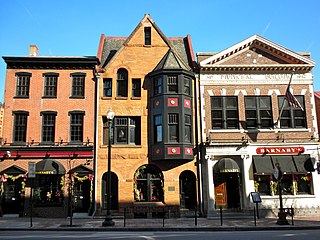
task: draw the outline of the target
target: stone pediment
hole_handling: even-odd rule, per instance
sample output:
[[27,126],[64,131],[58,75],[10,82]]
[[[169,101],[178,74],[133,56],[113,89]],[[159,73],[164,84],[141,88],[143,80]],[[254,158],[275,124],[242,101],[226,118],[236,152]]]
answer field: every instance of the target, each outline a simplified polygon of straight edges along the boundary
[[293,68],[297,70],[311,70],[315,63],[314,61],[309,58],[307,53],[297,53],[268,40],[258,35],[253,35],[253,36],[243,41],[224,50],[205,59],[200,62],[200,67],[204,70],[208,69],[212,70],[216,69],[225,70],[230,69],[239,70],[239,68],[265,70],[277,68],[279,70],[287,70]]

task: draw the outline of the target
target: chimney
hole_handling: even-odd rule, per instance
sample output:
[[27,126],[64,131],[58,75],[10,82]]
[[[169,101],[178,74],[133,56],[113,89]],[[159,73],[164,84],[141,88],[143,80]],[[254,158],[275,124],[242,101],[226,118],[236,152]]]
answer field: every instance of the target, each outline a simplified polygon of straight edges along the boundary
[[29,56],[38,56],[38,47],[35,45],[30,45],[29,50]]

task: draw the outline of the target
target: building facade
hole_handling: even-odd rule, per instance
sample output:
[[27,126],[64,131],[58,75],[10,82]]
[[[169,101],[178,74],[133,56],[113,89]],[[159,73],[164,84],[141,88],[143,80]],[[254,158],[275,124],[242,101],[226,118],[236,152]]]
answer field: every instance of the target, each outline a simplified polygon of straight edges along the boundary
[[0,149],[1,201],[2,214],[29,214],[29,210],[31,187],[33,192],[32,200],[34,204],[33,212],[34,216],[44,216],[57,217],[66,216],[71,205],[74,211],[89,212],[93,203],[93,164],[94,116],[95,68],[98,63],[97,57],[52,57],[38,56],[38,48],[34,45],[30,45],[30,56],[22,57],[13,57],[7,56],[3,58],[7,65],[4,100],[5,104],[4,114],[3,139]]
[[0,143],[2,142],[3,128],[3,123],[4,111],[4,107],[2,103],[0,101]]
[[267,214],[273,214],[277,212],[280,204],[278,186],[281,179],[283,194],[283,207],[295,207],[295,214],[316,213],[320,207],[319,203],[320,179],[319,175],[315,170],[318,160],[318,129],[315,108],[312,69],[315,64],[308,53],[296,53],[258,35],[255,35],[219,53],[198,53],[199,72],[199,93],[202,142],[205,147],[203,158],[203,178],[205,211],[209,216],[215,213],[220,207],[231,210],[242,211],[253,209],[252,192],[258,192],[262,200],[260,207]]
[[190,36],[178,38],[167,38],[147,13],[129,37],[109,37],[102,34],[98,52],[98,57],[101,63],[99,71],[98,112],[97,166],[96,173],[97,188],[96,195],[98,212],[104,212],[107,204],[106,188],[107,182],[108,137],[109,126],[106,114],[111,108],[115,115],[111,126],[111,167],[112,177],[111,210],[122,212],[126,206],[163,206],[172,207],[173,213],[179,214],[181,210],[194,209],[197,203],[197,172],[193,150],[195,143],[194,132],[193,87],[195,76],[193,72],[195,65]]

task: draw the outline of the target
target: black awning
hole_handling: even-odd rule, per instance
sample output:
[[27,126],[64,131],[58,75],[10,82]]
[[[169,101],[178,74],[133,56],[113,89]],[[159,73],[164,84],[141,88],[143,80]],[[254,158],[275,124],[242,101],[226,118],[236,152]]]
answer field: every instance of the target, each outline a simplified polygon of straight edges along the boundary
[[80,175],[78,176],[84,176],[89,174],[93,174],[93,170],[83,165],[79,165],[69,171],[68,173],[71,174],[76,173]]
[[296,165],[297,169],[298,172],[301,173],[313,172],[315,169],[314,170],[315,159],[310,157],[309,155],[301,155],[299,156],[294,156],[294,161]]
[[274,172],[274,167],[272,163],[271,158],[270,156],[253,156],[253,160],[255,169],[255,173],[262,174],[273,174]]
[[240,172],[240,169],[238,165],[235,160],[234,160],[230,158],[225,158],[221,159],[215,164],[214,169],[215,172],[222,173]]
[[271,157],[274,165],[275,167],[276,163],[279,163],[280,168],[283,173],[296,173],[297,171],[293,160],[293,156],[273,156]]
[[36,174],[57,174],[61,175],[66,173],[66,171],[63,165],[58,161],[51,159],[46,158],[36,164]]
[[11,166],[1,171],[0,174],[6,174],[16,176],[16,175],[25,174],[27,171],[26,170],[15,165],[14,165],[12,166]]

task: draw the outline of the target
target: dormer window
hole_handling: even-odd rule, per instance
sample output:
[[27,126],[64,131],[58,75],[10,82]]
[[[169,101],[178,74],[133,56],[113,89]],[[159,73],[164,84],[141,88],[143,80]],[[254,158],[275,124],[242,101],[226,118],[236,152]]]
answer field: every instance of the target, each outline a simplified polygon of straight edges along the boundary
[[144,29],[145,43],[143,44],[147,45],[151,45],[151,27],[145,27]]

